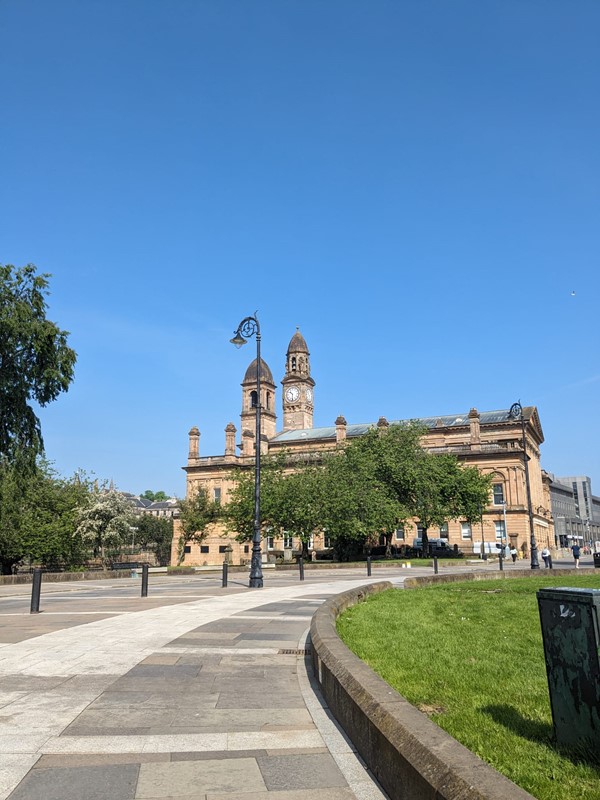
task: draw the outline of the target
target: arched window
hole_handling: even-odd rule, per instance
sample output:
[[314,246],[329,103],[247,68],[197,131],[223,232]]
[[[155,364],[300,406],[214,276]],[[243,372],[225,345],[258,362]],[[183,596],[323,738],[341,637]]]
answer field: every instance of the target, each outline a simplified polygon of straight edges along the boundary
[[266,391],[266,408],[269,409],[271,408],[271,392]]
[[250,394],[250,407],[252,408],[256,408],[258,404],[258,400],[257,393],[256,391],[252,391]]
[[291,369],[292,371],[296,371],[296,357],[294,356],[292,356],[291,361]]

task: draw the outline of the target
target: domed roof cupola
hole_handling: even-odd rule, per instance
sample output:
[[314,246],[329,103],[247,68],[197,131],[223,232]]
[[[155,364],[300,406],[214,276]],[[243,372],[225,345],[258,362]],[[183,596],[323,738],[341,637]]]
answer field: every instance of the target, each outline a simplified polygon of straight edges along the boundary
[[[243,380],[243,384],[251,382],[255,384],[257,380],[257,359],[255,358],[248,367]],[[265,381],[274,385],[274,381],[271,370],[264,360],[261,357],[261,370],[260,375],[261,381]]]
[[310,355],[306,342],[303,336],[298,328],[289,342],[287,353],[288,357],[292,353],[303,353],[307,355]]

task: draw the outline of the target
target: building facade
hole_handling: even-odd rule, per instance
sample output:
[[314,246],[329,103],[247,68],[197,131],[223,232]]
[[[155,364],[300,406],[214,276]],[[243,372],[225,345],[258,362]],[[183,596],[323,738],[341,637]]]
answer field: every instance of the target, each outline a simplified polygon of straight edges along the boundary
[[600,541],[600,497],[593,496],[591,481],[588,476],[572,476],[558,477],[551,474],[550,492],[552,512],[554,517],[556,545],[560,548],[567,548],[576,543],[591,550],[600,549],[596,543]]
[[[509,409],[485,412],[472,408],[468,412],[417,420],[427,429],[421,444],[433,453],[453,453],[464,463],[492,476],[493,490],[481,521],[472,526],[465,520],[449,520],[440,531],[429,529],[429,538],[442,538],[466,553],[495,552],[502,541],[515,546],[523,557],[528,557],[530,541],[530,518],[526,488],[521,420],[512,418]],[[261,454],[285,451],[290,469],[307,462],[318,463],[324,452],[332,451],[373,428],[401,424],[402,420],[388,421],[382,417],[375,423],[349,425],[342,415],[330,426],[314,428],[315,382],[311,374],[310,353],[303,335],[297,329],[287,347],[285,373],[282,380],[282,426],[278,431],[276,409],[276,387],[270,367],[261,359],[261,433],[260,440]],[[211,498],[222,503],[227,502],[235,471],[254,469],[258,363],[256,359],[249,365],[242,382],[240,432],[231,421],[225,429],[223,454],[204,456],[199,453],[200,431],[196,426],[190,430],[186,477],[186,496],[191,497],[200,489],[206,490]],[[540,448],[544,438],[536,407],[523,407],[531,496],[531,516],[539,551],[546,546],[554,548],[555,542],[550,497],[550,478],[540,467]],[[226,557],[236,564],[249,562],[251,546],[224,535],[223,526],[215,525],[201,544],[187,543],[182,563],[196,566],[220,564]],[[262,548],[266,557],[299,548],[301,544],[281,531],[268,538]],[[395,532],[396,546],[411,546],[419,534],[418,520]],[[316,534],[309,546],[317,551],[325,549],[329,543],[323,534]],[[177,564],[180,529],[176,519],[171,562]]]

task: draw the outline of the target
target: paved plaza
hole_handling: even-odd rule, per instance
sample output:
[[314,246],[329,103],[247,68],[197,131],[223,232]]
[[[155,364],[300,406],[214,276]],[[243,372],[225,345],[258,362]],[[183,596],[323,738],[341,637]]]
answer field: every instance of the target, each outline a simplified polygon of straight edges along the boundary
[[182,576],[151,575],[149,596],[141,599],[139,578],[42,585],[41,614],[29,615],[31,587],[27,585],[0,586],[0,800],[168,800],[304,800],[318,796],[322,800],[372,800],[385,797],[331,717],[311,682],[305,642],[312,614],[327,597],[371,581],[389,580],[400,586],[407,575],[431,574],[431,569],[374,568],[371,579],[363,569],[308,571],[302,583],[295,572],[265,574],[265,589],[249,590],[245,574],[231,574],[228,588],[221,588],[220,575]]

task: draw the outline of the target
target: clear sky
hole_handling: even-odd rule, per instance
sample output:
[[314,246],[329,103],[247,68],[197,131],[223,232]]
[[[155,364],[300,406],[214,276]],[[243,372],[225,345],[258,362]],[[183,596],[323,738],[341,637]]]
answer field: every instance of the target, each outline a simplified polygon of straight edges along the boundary
[[241,381],[255,350],[254,342],[238,352],[228,342],[241,318],[259,310],[265,359],[280,381],[288,342],[298,325],[309,344],[315,388],[315,425],[329,425],[342,413],[349,423],[499,409],[516,401],[538,407],[544,434],[543,467],[559,475],[588,474],[600,495],[599,255],[600,251],[600,3],[596,0],[23,0],[0,0],[0,261],[20,265],[30,262],[51,275],[50,317],[70,333],[78,358],[74,386],[41,414],[48,456],[64,475],[82,467],[132,493],[151,489],[183,494],[188,428],[200,427],[202,455],[223,453],[225,424],[239,424]]

